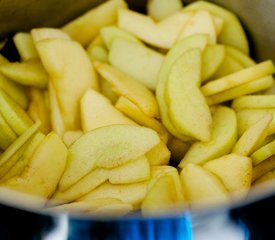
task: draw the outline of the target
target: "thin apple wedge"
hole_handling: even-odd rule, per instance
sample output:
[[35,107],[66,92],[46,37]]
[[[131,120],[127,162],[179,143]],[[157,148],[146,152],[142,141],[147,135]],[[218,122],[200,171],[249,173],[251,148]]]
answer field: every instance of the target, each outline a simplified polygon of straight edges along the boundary
[[[36,47],[38,45],[36,44],[40,41],[51,39],[58,39],[69,40],[71,39],[68,34],[67,34],[59,29],[53,28],[35,28],[31,30],[31,36]],[[39,54],[38,52],[38,56],[39,58]]]
[[235,197],[243,197],[248,191],[250,189],[252,177],[252,163],[251,159],[247,157],[234,154],[228,154],[216,159],[209,161],[202,166],[220,178],[227,189],[237,195]]
[[257,109],[266,108],[264,109],[271,108],[275,108],[275,95],[250,95],[246,96],[240,97],[234,100],[232,104],[232,108],[238,111],[245,109]]
[[31,35],[29,34],[31,33],[21,32],[17,32],[13,37],[13,41],[20,56],[23,61],[25,61],[31,59],[38,58],[38,53],[36,49]]
[[159,143],[160,140],[156,132],[148,128],[140,127],[129,125],[112,125],[93,130],[84,134],[73,144],[69,147],[68,163],[62,179],[60,181],[59,185],[61,189],[66,189],[71,186],[91,171],[97,167],[112,168],[119,166],[143,155]]
[[245,95],[250,94],[256,93],[267,89],[271,87],[274,82],[273,76],[266,76],[238,86],[232,88],[213,95],[209,96],[206,98],[209,105],[211,106],[219,104]]
[[258,164],[253,168],[252,178],[252,182],[253,182],[261,177],[270,171],[275,169],[275,157],[274,155],[269,158]]
[[145,155],[149,161],[150,165],[153,166],[164,165],[168,165],[170,159],[171,153],[164,142],[163,141],[159,141],[161,142],[153,148],[148,152]]
[[160,52],[155,51],[150,48],[140,44],[124,38],[115,38],[112,42],[110,49],[109,56],[109,60],[111,64],[123,72],[127,74],[137,80],[149,89],[154,90],[156,89],[158,75],[163,61],[165,56],[159,53]]
[[183,186],[184,192],[188,201],[189,201],[192,207],[212,205],[215,204],[220,204],[229,201],[229,194],[227,190],[221,180],[213,174],[207,170],[200,166],[195,164],[189,163],[182,170],[180,174],[181,179]]
[[214,21],[211,15],[208,11],[203,10],[199,10],[194,13],[189,19],[182,29],[178,36],[177,40],[181,40],[191,35],[196,34],[207,34],[209,38],[209,41],[212,45],[217,43],[217,36]]
[[84,14],[68,23],[61,29],[70,35],[72,39],[76,40],[84,46],[86,46],[99,32],[102,27],[110,25],[115,23],[117,19],[118,9],[127,8],[126,2],[122,0],[111,0],[102,4],[97,7],[92,9]]
[[193,144],[187,152],[184,157],[180,162],[179,167],[183,168],[186,164],[191,163],[201,164],[206,162],[210,160],[224,155],[230,153],[235,144],[237,140],[237,120],[235,112],[231,109],[227,107],[222,106],[218,107],[213,116],[213,120],[211,136],[211,140],[207,142],[197,142]]
[[169,131],[172,134],[178,138],[184,141],[186,140],[186,137],[181,135],[175,128],[171,122],[168,113],[168,107],[165,101],[165,93],[167,85],[167,81],[171,68],[180,56],[189,49],[194,48],[198,48],[203,49],[207,46],[208,40],[207,35],[203,34],[199,34],[188,37],[181,41],[175,44],[167,54],[166,58],[165,58],[160,70],[157,87],[156,91],[156,95],[160,111],[161,119],[164,125]]
[[157,132],[164,143],[167,143],[169,134],[168,133],[168,132],[158,119],[156,119],[148,116],[144,113],[143,113],[139,107],[127,98],[122,96],[120,96],[115,105],[116,108],[131,119],[133,120],[142,126],[146,127],[151,128]]
[[20,135],[25,131],[32,125],[32,121],[25,111],[15,102],[14,103],[13,99],[8,96],[4,91],[0,89],[0,112],[3,117],[9,125],[14,132],[19,136]]
[[122,124],[137,125],[135,122],[128,118],[122,113],[114,107],[108,99],[98,92],[92,89],[88,89],[84,94],[80,101],[80,105],[81,125],[84,132],[87,132],[94,129],[105,126],[116,124]]
[[270,59],[266,61],[262,62],[250,67],[244,69],[221,78],[210,82],[203,86],[201,89],[204,95],[207,96],[213,95],[229,89],[252,81],[272,74],[275,72],[275,68],[273,63]]
[[31,194],[42,197],[49,198],[54,192],[62,175],[66,165],[67,149],[61,139],[53,132],[48,135],[45,138],[39,146],[35,153],[32,156],[30,161],[21,175],[10,179],[5,182],[1,183],[1,187],[6,187],[15,190]]
[[100,31],[100,36],[101,36],[103,41],[109,50],[110,49],[113,43],[114,40],[118,38],[122,38],[126,40],[132,41],[139,44],[142,44],[142,42],[137,38],[133,35],[126,31],[116,26],[105,26],[107,27],[103,27]]
[[183,5],[182,1],[178,0],[169,0],[171,1],[163,0],[149,0],[147,3],[146,7],[148,15],[157,21],[160,21],[166,18],[179,10],[183,7]]
[[131,33],[140,39],[149,44],[158,47],[166,49],[170,49],[175,42],[180,32],[189,19],[193,14],[191,13],[187,13],[177,12],[171,15],[167,18],[157,23],[150,17],[132,10],[124,9],[120,9],[118,12],[118,26],[123,29]]
[[146,156],[141,156],[134,160],[128,162],[122,165],[115,168],[110,169],[109,171],[108,178],[110,183],[115,184],[128,184],[145,181],[149,179],[151,176],[151,170],[149,161]]
[[270,157],[274,155],[275,153],[275,140],[274,140],[269,143],[256,150],[251,156],[252,160],[253,160],[253,164],[256,165],[260,163]]
[[208,141],[210,138],[210,133],[212,121],[211,113],[204,97],[200,91],[199,87],[200,85],[201,53],[200,49],[190,49],[180,57],[172,67],[167,81],[166,100],[169,110],[169,116],[176,129],[182,134],[189,136],[202,141]]
[[190,4],[183,9],[183,11],[189,11],[206,10],[210,12],[213,16],[217,16],[223,19],[224,22],[222,30],[219,35],[218,37],[218,41],[223,44],[227,44],[228,45],[233,46],[241,50],[248,55],[249,51],[248,41],[247,39],[243,28],[239,20],[235,14],[215,4],[205,1],[198,1],[191,4]]
[[7,149],[10,144],[15,141],[17,137],[13,130],[10,127],[6,121],[0,113],[0,130],[1,128],[0,135],[0,149],[4,150]]
[[144,182],[135,183],[131,184],[117,184],[119,185],[112,184],[108,182],[105,183],[93,190],[78,200],[79,201],[86,201],[103,198],[105,197],[108,198],[116,198],[125,203],[127,203],[131,204],[134,208],[135,209],[139,208],[141,203],[144,198],[147,189],[148,181],[144,181]]
[[3,75],[16,82],[22,85],[28,86],[32,86],[44,89],[46,88],[48,81],[48,76],[44,68],[39,60],[35,59],[31,59],[23,62],[20,62],[8,63],[0,66],[0,71]]
[[64,202],[64,203],[73,201],[80,198],[85,195],[92,191],[108,180],[108,175],[109,171],[106,169],[102,168],[98,168],[93,170],[74,184],[68,188],[66,189],[62,188],[62,185],[59,185],[59,187],[52,198],[53,202],[53,203],[58,202]]
[[248,67],[252,66],[256,64],[254,60],[246,54],[244,53],[240,50],[234,47],[227,45],[225,45],[226,54],[236,60],[240,62],[244,67]]
[[86,89],[91,87],[98,90],[98,82],[96,74],[88,57],[81,45],[74,41],[61,39],[47,39],[49,40],[38,41],[37,47],[42,63],[49,75],[49,79],[56,91],[56,95],[66,130],[77,130],[80,128],[79,101]]
[[144,113],[150,117],[159,117],[159,111],[157,102],[153,93],[144,86],[134,79],[112,66],[104,63],[96,62],[95,61],[94,65],[98,73],[104,78],[111,83],[115,92],[119,95],[123,96],[127,98],[138,106]]
[[269,126],[273,118],[272,114],[268,114],[262,118],[246,130],[239,139],[235,145],[232,151],[234,153],[244,156],[250,156],[262,143],[268,134],[268,132]]

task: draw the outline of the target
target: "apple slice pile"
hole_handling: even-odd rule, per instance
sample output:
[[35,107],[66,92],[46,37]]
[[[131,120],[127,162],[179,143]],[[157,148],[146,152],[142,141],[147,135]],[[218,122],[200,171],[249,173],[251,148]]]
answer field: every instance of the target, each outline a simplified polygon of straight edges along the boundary
[[22,59],[18,62],[10,62],[0,54],[0,187],[27,193],[43,198],[45,207],[49,211],[65,211],[92,214],[116,214],[123,215],[140,209],[144,215],[165,213],[183,208],[207,206],[245,197],[252,186],[275,178],[275,97],[273,76],[275,69],[272,61],[255,62],[249,55],[248,41],[239,20],[232,12],[208,2],[200,1],[185,6],[178,0],[149,0],[147,4],[147,14],[142,14],[129,9],[124,0],[109,0],[68,23],[61,28],[35,28],[28,32],[17,32],[12,39]]

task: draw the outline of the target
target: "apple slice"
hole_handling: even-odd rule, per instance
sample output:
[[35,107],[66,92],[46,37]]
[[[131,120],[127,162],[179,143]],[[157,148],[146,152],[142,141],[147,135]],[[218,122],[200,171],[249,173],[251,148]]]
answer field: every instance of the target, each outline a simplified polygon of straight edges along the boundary
[[252,176],[252,182],[253,182],[261,177],[270,171],[275,169],[275,157],[274,155],[260,163],[255,166],[254,165]]
[[116,26],[107,26],[100,29],[100,36],[102,37],[103,41],[109,50],[110,49],[115,39],[120,38],[140,44],[142,44],[142,42],[134,36],[128,32]]
[[275,95],[250,95],[246,96],[243,96],[238,98],[234,100],[232,104],[232,108],[238,111],[245,109],[252,109],[271,108],[275,108]]
[[77,41],[85,46],[97,35],[102,27],[116,23],[118,9],[127,8],[126,2],[122,0],[110,0],[94,8],[63,26],[61,29],[71,36],[71,38]]
[[151,45],[162,48],[167,49],[171,48],[175,42],[180,32],[189,19],[193,14],[189,13],[177,12],[171,15],[167,18],[157,23],[150,17],[146,15],[141,14],[131,10],[125,9],[119,9],[118,14],[118,26],[123,29],[131,33],[143,41]]
[[143,113],[139,107],[131,101],[125,97],[122,96],[121,95],[116,103],[115,107],[124,114],[142,126],[146,127],[151,128],[157,132],[164,143],[167,143],[168,139],[168,132],[165,128],[159,121],[154,118],[150,117]]
[[4,150],[7,149],[10,144],[15,141],[17,137],[13,130],[10,127],[6,121],[0,113],[0,130],[1,128],[0,135],[0,149]]
[[7,180],[16,176],[18,176],[23,172],[30,160],[32,156],[38,147],[45,137],[46,136],[38,131],[31,137],[31,139],[26,142],[26,143],[22,146],[27,145],[22,155],[18,160],[1,179],[2,183],[3,182]]
[[112,43],[109,54],[109,60],[112,65],[116,67],[123,72],[137,80],[148,88],[152,90],[156,89],[158,75],[163,61],[165,56],[145,46],[127,39],[123,38],[117,38],[112,41]]
[[271,87],[274,81],[274,80],[272,76],[266,76],[241,85],[232,88],[213,95],[206,97],[208,105],[212,106],[215,105],[234,99],[242,96],[258,92],[267,89]]
[[37,46],[37,43],[40,41],[51,39],[58,39],[69,40],[71,39],[68,34],[67,34],[59,29],[53,28],[35,28],[31,30],[31,36],[35,45]]
[[239,139],[235,145],[232,151],[232,152],[240,155],[247,156],[251,155],[261,144],[268,134],[269,125],[274,117],[270,114],[268,114],[262,118],[246,130]]
[[58,39],[50,39],[37,42],[37,48],[43,64],[56,91],[56,95],[59,105],[60,110],[65,127],[65,130],[78,130],[80,127],[79,104],[80,99],[86,90],[91,87],[98,90],[97,76],[85,51],[80,44],[77,43],[70,40]]
[[8,79],[1,74],[0,75],[0,89],[1,89],[20,106],[24,109],[26,109],[28,105],[28,99],[24,87],[17,83]]
[[48,198],[51,197],[55,190],[61,177],[66,165],[67,148],[59,137],[53,132],[47,135],[33,155],[28,165],[20,176],[12,178],[1,184],[1,186],[24,192],[42,197]]
[[131,204],[134,208],[134,209],[138,209],[139,208],[141,203],[145,196],[147,188],[148,181],[144,181],[144,182],[135,183],[131,184],[125,184],[115,185],[108,182],[105,183],[90,192],[78,200],[79,201],[85,201],[94,200],[102,198],[115,198],[125,203]]
[[153,93],[141,84],[134,79],[125,74],[116,68],[104,63],[96,62],[95,61],[94,65],[98,73],[104,78],[111,83],[113,87],[115,92],[119,95],[121,95],[127,98],[138,106],[144,113],[150,117],[159,117],[159,113],[158,106],[157,102]]
[[13,36],[13,41],[17,49],[22,60],[25,61],[31,59],[38,58],[38,53],[36,49],[32,38],[30,34],[31,33],[19,32]]
[[165,143],[163,141],[159,141],[161,142],[153,148],[148,152],[145,155],[149,161],[149,162],[151,166],[164,165],[168,165],[170,158],[171,154]]
[[171,133],[178,138],[185,141],[187,137],[180,135],[171,122],[168,113],[168,107],[166,103],[164,94],[166,90],[167,80],[172,66],[181,55],[189,49],[193,48],[197,48],[204,49],[207,44],[208,39],[207,35],[203,34],[199,34],[197,35],[193,35],[175,44],[167,54],[166,58],[165,58],[160,70],[157,87],[156,91],[156,95],[159,106],[160,111],[161,119],[164,125],[169,131]]
[[160,167],[154,171],[152,179],[149,183],[146,195],[142,203],[141,208],[142,213],[146,215],[153,215],[166,213],[169,211],[177,210],[178,207],[183,207],[184,202],[182,188],[179,176],[177,171],[175,168],[166,166],[164,169]]
[[251,156],[252,160],[253,160],[253,164],[256,165],[260,163],[270,157],[274,155],[275,153],[275,140],[273,140],[273,141],[263,146],[254,152]]
[[226,54],[231,57],[240,62],[244,67],[248,67],[252,66],[256,64],[254,60],[240,50],[234,47],[227,45],[225,45]]
[[201,164],[206,162],[210,160],[224,155],[229,153],[232,149],[237,139],[237,121],[235,112],[231,109],[227,107],[219,106],[213,116],[212,131],[211,136],[211,140],[207,142],[197,142],[193,144],[187,152],[184,157],[180,162],[179,167],[183,168],[186,164],[191,163]]
[[[270,171],[260,177],[256,180],[253,183],[253,187],[256,186],[260,185],[261,184],[267,183],[270,184],[272,180],[272,184],[273,183],[275,182],[274,180],[275,178],[274,171]],[[260,187],[262,187],[261,185]]]
[[91,61],[92,62],[97,61],[108,62],[108,52],[105,47],[101,46],[92,46],[87,49],[87,53]]
[[2,90],[0,88],[0,112],[3,117],[9,125],[14,132],[18,135],[20,135],[25,131],[32,125],[32,121],[25,111],[15,102]]
[[101,127],[116,124],[123,124],[138,125],[130,119],[125,116],[112,105],[110,101],[101,94],[96,91],[92,89],[88,89],[85,93],[81,99],[80,103],[81,123],[83,131],[85,132]]
[[239,197],[243,197],[248,191],[250,189],[252,177],[252,162],[250,158],[238,155],[232,153],[232,154],[222,156],[222,157],[212,160],[204,164],[203,167],[210,171],[221,179],[227,189],[231,192],[235,193],[239,195]]
[[266,115],[270,114],[273,116],[272,120],[269,125],[268,131],[268,135],[275,133],[275,109],[268,109],[262,108],[264,109],[247,109],[239,111],[237,113],[238,133],[240,137],[244,132],[261,119],[265,117]]
[[80,198],[86,194],[92,191],[102,184],[108,180],[108,176],[109,172],[107,169],[99,168],[93,170],[84,177],[68,188],[66,189],[62,188],[62,184],[61,186],[60,184],[58,189],[52,198],[53,203],[58,202],[70,202]]
[[235,73],[233,73],[224,77],[210,82],[203,86],[201,89],[204,95],[207,96],[213,95],[218,93],[229,89],[252,81],[272,74],[275,72],[275,68],[271,60],[267,60],[267,61],[262,62],[250,67],[244,69]]
[[221,180],[213,174],[207,170],[200,166],[195,164],[189,163],[182,170],[180,174],[181,179],[183,186],[184,192],[188,201],[189,201],[192,207],[204,206],[223,203],[229,201],[229,194]]
[[183,5],[182,1],[178,0],[169,0],[171,1],[163,0],[149,0],[146,6],[148,15],[157,21],[160,21],[168,17],[179,10],[183,7]]
[[216,44],[217,40],[216,30],[215,27],[213,19],[209,12],[204,10],[200,10],[195,12],[193,16],[189,18],[189,19],[179,34],[177,40],[180,40],[188,36],[195,34],[206,34],[208,35],[210,44]]
[[128,184],[132,183],[141,182],[149,179],[151,174],[150,169],[150,165],[149,161],[146,156],[141,156],[134,160],[127,162],[127,163],[115,168],[112,168],[109,172],[108,176],[109,180],[110,183],[115,184]]
[[218,69],[223,62],[225,57],[225,50],[224,46],[220,45],[210,45],[206,47],[202,53],[202,58],[201,81],[204,82],[210,79]]
[[210,133],[212,121],[210,110],[206,103],[206,101],[199,89],[200,83],[201,55],[200,49],[190,49],[183,54],[172,67],[167,82],[166,100],[168,104],[169,112],[169,116],[176,129],[182,134],[204,141],[208,141],[210,138]]
[[241,24],[236,15],[235,16],[232,12],[225,9],[215,4],[209,2],[203,1],[198,1],[191,4],[190,4],[184,8],[184,11],[188,11],[205,10],[209,11],[213,16],[217,16],[223,19],[224,23],[223,28],[221,32],[218,37],[218,41],[223,44],[229,45],[237,48],[241,50],[245,53],[248,54],[249,52],[249,48],[248,41],[245,34],[244,30]]
[[97,167],[112,168],[117,167],[143,155],[159,143],[160,140],[156,132],[148,128],[140,127],[129,125],[112,125],[93,130],[84,134],[73,144],[69,147],[68,163],[62,179],[60,181],[59,185],[61,189],[66,189],[75,183],[91,171]]

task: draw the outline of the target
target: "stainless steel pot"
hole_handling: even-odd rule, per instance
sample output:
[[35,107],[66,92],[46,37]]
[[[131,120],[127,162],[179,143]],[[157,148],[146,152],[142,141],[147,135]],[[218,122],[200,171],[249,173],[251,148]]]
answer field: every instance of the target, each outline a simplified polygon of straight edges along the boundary
[[[255,189],[246,200],[212,208],[191,212],[184,212],[174,215],[156,218],[144,218],[140,216],[113,219],[60,214],[48,214],[34,209],[31,202],[21,201],[20,205],[16,196],[4,196],[0,194],[0,239],[73,239],[123,239],[192,239],[192,235],[197,239],[259,239],[275,239],[275,231],[272,218],[275,214],[275,210],[273,206],[275,202],[275,193],[274,186],[268,184],[265,189]],[[50,26],[57,27],[104,1],[93,0],[0,0],[0,39],[11,36],[14,32],[28,30],[34,27]],[[237,13],[245,27],[249,38],[252,56],[258,60],[271,59],[275,61],[275,27],[273,23],[273,14],[275,10],[275,0],[213,0],[212,2],[219,4]],[[143,12],[146,0],[128,0],[130,7]],[[236,238],[228,238],[233,233]],[[192,0],[188,0],[184,3],[194,2]]]

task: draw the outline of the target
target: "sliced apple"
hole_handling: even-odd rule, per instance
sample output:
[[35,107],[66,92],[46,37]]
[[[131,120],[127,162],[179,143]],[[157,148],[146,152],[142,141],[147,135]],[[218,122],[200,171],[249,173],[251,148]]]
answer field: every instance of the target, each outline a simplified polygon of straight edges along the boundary
[[202,66],[201,73],[202,83],[210,79],[218,69],[224,60],[225,56],[225,50],[224,46],[220,45],[210,45],[206,47],[202,54]]
[[66,189],[62,188],[62,184],[61,186],[60,184],[58,189],[52,198],[53,202],[70,202],[80,198],[91,191],[95,189],[102,184],[108,180],[108,175],[109,171],[106,169],[100,168],[96,168],[98,169],[93,170],[74,184],[68,188]]
[[122,38],[126,40],[132,41],[136,43],[142,44],[142,42],[134,36],[128,32],[116,26],[105,26],[107,27],[103,27],[100,31],[100,36],[102,37],[103,41],[109,50],[111,47],[113,43],[114,40],[118,38]]
[[254,152],[261,144],[268,134],[269,125],[274,117],[270,114],[268,114],[262,118],[246,130],[239,139],[235,145],[232,151],[234,153],[245,156],[248,156]]
[[256,64],[254,60],[246,54],[244,53],[240,50],[234,47],[227,45],[225,46],[226,54],[229,56],[240,62],[244,67],[248,67],[252,66]]
[[47,135],[43,141],[39,146],[37,150],[33,155],[30,161],[21,175],[17,177],[12,178],[1,184],[2,187],[6,187],[15,190],[47,198],[51,197],[55,190],[62,175],[66,165],[67,148],[59,137],[53,132]]
[[59,185],[61,189],[66,189],[75,183],[91,171],[97,167],[101,167],[110,168],[117,167],[131,160],[143,155],[159,143],[160,140],[156,132],[148,128],[126,125],[112,125],[110,126],[104,127],[93,130],[84,134],[73,144],[69,147],[68,162],[67,167],[61,180]]
[[182,134],[204,141],[208,141],[210,138],[210,133],[212,120],[210,111],[205,99],[199,89],[200,81],[201,57],[201,53],[200,49],[190,49],[183,54],[172,67],[167,82],[166,100],[168,104],[169,112],[169,116],[176,129]]
[[269,158],[256,165],[253,169],[252,178],[252,182],[253,182],[261,177],[270,171],[275,169],[275,157],[274,155]]
[[109,60],[111,64],[127,74],[140,82],[148,88],[152,90],[156,89],[158,75],[163,61],[165,56],[145,46],[127,39],[123,38],[117,38],[112,41],[112,43],[109,54]]
[[116,124],[129,124],[136,125],[136,123],[131,120],[124,115],[113,106],[110,101],[101,94],[94,90],[90,89],[85,92],[85,93],[81,99],[80,105],[81,121],[82,128],[84,132],[85,132],[101,127]]
[[10,144],[15,141],[17,137],[13,130],[10,127],[6,121],[0,113],[0,130],[1,128],[0,135],[0,149],[4,150],[7,149]]
[[208,35],[210,44],[216,44],[217,42],[217,38],[216,31],[213,19],[209,12],[204,10],[200,10],[195,12],[193,16],[189,18],[189,19],[179,34],[177,40],[180,40],[188,36],[195,34],[206,34]]
[[238,194],[243,197],[248,191],[250,189],[252,177],[252,162],[250,158],[243,156],[237,155],[232,153],[232,154],[222,156],[222,157],[212,160],[204,164],[203,167],[210,171],[221,179],[227,189],[231,192]]
[[60,39],[51,39],[37,42],[37,48],[43,64],[56,91],[56,95],[66,130],[77,130],[80,128],[79,101],[86,89],[91,87],[98,90],[98,83],[96,74],[87,55],[81,45],[73,41]]
[[192,207],[212,205],[215,204],[220,204],[229,201],[229,194],[221,180],[213,174],[207,170],[200,166],[195,164],[189,163],[182,170],[180,174],[181,179],[183,186],[184,192],[187,199],[190,203]]
[[168,107],[165,101],[165,94],[167,82],[168,77],[172,66],[181,55],[189,49],[193,48],[197,48],[204,49],[207,44],[208,39],[206,34],[199,34],[188,37],[181,41],[175,44],[168,53],[161,67],[159,75],[157,87],[156,91],[156,95],[159,106],[160,111],[161,119],[164,125],[173,135],[182,140],[186,140],[186,137],[181,135],[175,128],[171,122],[168,113]]
[[116,198],[126,203],[132,204],[134,208],[139,208],[141,201],[143,200],[146,193],[147,186],[148,182],[144,180],[144,182],[135,183],[131,184],[125,184],[115,185],[108,182],[105,183],[100,186],[84,196],[77,201],[82,201],[99,199],[104,197],[109,198]]
[[168,17],[179,10],[183,7],[183,3],[179,0],[170,0],[169,2],[166,0],[149,0],[146,6],[148,15],[157,21],[160,21]]
[[145,156],[146,156],[149,161],[149,162],[151,166],[164,165],[168,165],[170,158],[171,154],[165,143],[163,141],[159,141],[161,142],[153,148],[148,152],[147,152]]
[[94,64],[96,69],[101,76],[111,83],[113,87],[115,92],[119,95],[121,95],[127,98],[138,106],[144,113],[150,117],[159,117],[159,113],[158,106],[157,102],[152,92],[145,87],[134,79],[125,74],[116,68],[104,63],[96,62]]
[[1,74],[0,75],[0,89],[1,89],[8,95],[20,106],[24,109],[26,109],[28,105],[28,99],[24,87],[17,83],[8,79]]
[[270,157],[274,155],[275,153],[275,140],[273,140],[273,141],[265,145],[254,152],[251,156],[252,160],[253,160],[253,164],[256,165]]
[[116,23],[118,9],[127,8],[126,2],[122,0],[110,0],[105,3],[101,4],[97,7],[92,9],[84,14],[68,23],[61,29],[70,35],[72,39],[76,40],[84,46],[86,46],[99,32],[102,27]]
[[270,171],[260,177],[256,180],[253,182],[253,186],[257,186],[261,184],[268,183],[269,185],[272,180],[274,184],[275,174],[274,176],[274,171]]
[[38,58],[38,54],[36,49],[32,38],[30,34],[31,33],[21,32],[17,32],[13,37],[13,41],[17,49],[22,60],[25,61],[31,59]]
[[222,30],[219,35],[218,37],[218,41],[223,44],[226,44],[237,48],[243,51],[244,53],[249,54],[249,48],[248,41],[246,37],[246,35],[242,26],[236,15],[230,11],[215,4],[209,2],[203,1],[198,1],[193,3],[192,3],[185,7],[184,10],[185,11],[206,10],[210,12],[213,16],[217,16],[223,19],[224,22]]
[[97,61],[108,62],[108,52],[105,47],[101,46],[92,46],[87,49],[87,53],[91,61],[92,62]]
[[184,157],[180,162],[179,167],[183,168],[186,164],[191,163],[201,164],[206,162],[210,160],[227,154],[231,151],[235,144],[237,139],[237,120],[235,112],[231,109],[227,107],[219,106],[213,116],[212,131],[211,136],[211,140],[207,142],[197,142],[193,144],[187,152]]
[[271,76],[265,76],[267,77],[260,78],[233,88],[229,89],[213,95],[206,97],[208,105],[212,106],[215,105],[240,97],[246,95],[259,92],[263,90],[267,89],[271,87],[274,81],[273,77]]
[[238,98],[234,100],[231,107],[237,111],[245,109],[257,109],[266,108],[264,109],[271,108],[275,108],[275,95],[250,95],[246,96],[243,96]]
[[15,102],[5,93],[0,88],[0,112],[3,117],[9,125],[14,132],[18,135],[20,135],[25,131],[32,125],[32,121],[24,110]]
[[165,128],[159,121],[154,118],[150,117],[143,113],[139,107],[131,101],[125,97],[121,96],[116,103],[115,107],[131,119],[143,126],[151,128],[156,131],[159,135],[162,141],[165,143],[168,141],[168,132]]
[[116,103],[119,97],[118,96],[113,90],[111,83],[109,82],[105,79],[100,76],[99,77],[100,89],[102,94],[106,97],[114,104]]
[[261,119],[265,117],[266,115],[270,114],[273,116],[272,120],[269,125],[268,130],[268,135],[275,133],[275,109],[266,109],[262,108],[264,109],[247,109],[239,111],[237,113],[238,133],[240,137],[244,132]]
[[180,32],[189,19],[193,14],[191,13],[176,12],[165,19],[157,23],[150,17],[134,11],[126,9],[119,9],[118,14],[118,26],[123,29],[131,33],[140,39],[149,44],[158,47],[166,49],[170,49],[175,42]]
[[40,41],[51,39],[58,39],[69,40],[71,39],[68,34],[67,34],[59,29],[55,28],[35,28],[31,30],[31,35],[35,45]]
[[250,67],[244,69],[235,73],[226,76],[208,83],[201,88],[202,91],[205,96],[213,95],[218,93],[229,89],[252,81],[272,74],[275,72],[275,68],[271,60],[267,60],[267,61],[262,62]]

